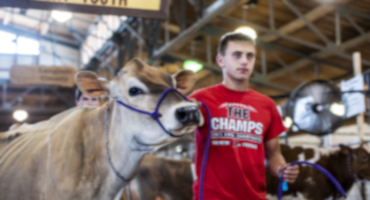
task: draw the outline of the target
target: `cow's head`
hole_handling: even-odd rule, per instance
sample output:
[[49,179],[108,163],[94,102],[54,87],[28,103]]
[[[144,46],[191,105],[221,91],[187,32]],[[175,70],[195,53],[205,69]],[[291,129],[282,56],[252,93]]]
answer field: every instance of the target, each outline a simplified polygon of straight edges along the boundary
[[[115,100],[118,100],[134,108],[149,112],[153,112],[162,93],[168,88],[173,87],[182,93],[188,93],[195,83],[195,74],[190,71],[181,71],[172,76],[161,72],[154,68],[149,66],[138,59],[133,59],[124,66],[115,78],[108,82],[99,80],[95,73],[87,71],[79,72],[76,76],[76,82],[80,90],[85,94],[92,97],[104,95],[108,95]],[[166,131],[170,132],[174,135],[181,135],[192,131],[203,122],[203,118],[200,113],[197,104],[187,101],[180,95],[174,91],[170,91],[165,97],[159,108],[159,112],[162,116],[159,119]],[[149,116],[136,112],[116,103],[114,107],[117,114],[115,122],[124,124],[124,128],[132,133],[137,143],[154,146],[160,144],[169,139],[169,135],[165,133],[158,123]]]
[[341,146],[341,152],[345,154],[350,154],[352,158],[352,162],[351,166],[354,174],[358,176],[359,178],[364,179],[370,180],[370,143],[364,142],[358,148],[354,149],[350,149],[349,147]]

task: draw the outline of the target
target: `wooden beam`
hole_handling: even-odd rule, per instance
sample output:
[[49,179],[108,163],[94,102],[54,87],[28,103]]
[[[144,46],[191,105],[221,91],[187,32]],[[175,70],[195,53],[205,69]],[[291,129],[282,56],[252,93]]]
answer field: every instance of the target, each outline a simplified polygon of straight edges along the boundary
[[[178,25],[172,24],[169,23],[168,26],[168,30],[173,33],[179,34],[180,32],[180,27]],[[161,27],[164,29],[166,29],[167,25],[166,27],[166,23],[161,23]]]
[[[308,21],[313,22],[317,20],[334,11],[335,9],[332,5],[326,4],[322,4],[305,14],[304,16]],[[300,18],[298,18],[280,27],[277,31],[278,33],[287,35],[288,34],[292,33],[306,26],[306,23]],[[275,35],[267,34],[269,35],[262,36],[261,39],[265,42],[272,42],[278,39],[279,37]],[[346,3],[350,0],[345,0],[341,3]]]
[[[370,36],[370,32],[366,33],[367,37],[363,35],[356,37],[342,44],[339,48],[342,52],[344,52],[349,49],[366,41],[368,36],[369,38]],[[301,59],[289,65],[288,68],[293,71],[299,69],[300,69],[308,65],[313,61],[305,59]],[[289,72],[286,68],[282,68],[284,69],[275,70],[268,74],[268,78],[269,80],[277,78]],[[323,52],[318,52],[311,54],[312,56],[317,58],[324,59],[334,55],[330,53],[321,51]]]

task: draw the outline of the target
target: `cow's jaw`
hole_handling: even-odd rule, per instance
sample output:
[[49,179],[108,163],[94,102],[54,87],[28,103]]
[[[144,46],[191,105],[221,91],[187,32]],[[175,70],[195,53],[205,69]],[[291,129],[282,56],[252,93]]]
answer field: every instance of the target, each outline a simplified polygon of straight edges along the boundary
[[135,151],[153,151],[162,147],[176,140],[175,138],[168,138],[158,143],[146,143],[140,140],[140,138],[133,136],[131,145],[131,149]]

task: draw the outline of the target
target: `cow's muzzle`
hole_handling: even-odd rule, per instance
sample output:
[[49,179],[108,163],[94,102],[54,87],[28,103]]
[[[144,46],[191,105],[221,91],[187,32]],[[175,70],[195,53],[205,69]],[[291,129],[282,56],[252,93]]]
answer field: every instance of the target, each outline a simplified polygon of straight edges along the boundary
[[200,115],[199,110],[197,106],[193,106],[189,107],[186,107],[178,108],[175,112],[176,119],[184,126],[194,125],[198,125],[200,122]]

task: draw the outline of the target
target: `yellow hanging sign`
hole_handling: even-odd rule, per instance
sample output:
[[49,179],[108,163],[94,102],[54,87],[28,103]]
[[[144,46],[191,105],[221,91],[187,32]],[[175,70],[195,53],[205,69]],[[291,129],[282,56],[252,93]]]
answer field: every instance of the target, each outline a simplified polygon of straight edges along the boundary
[[31,8],[53,10],[62,10],[66,11],[99,14],[122,15],[135,17],[148,18],[157,18],[164,19],[168,17],[169,13],[169,6],[170,0],[0,0],[0,7],[17,7],[26,9]]
[[151,10],[156,11],[160,10],[161,2],[161,0],[33,0],[31,1],[46,2],[54,3],[73,4],[77,5],[94,6],[108,7],[117,8],[135,9],[146,10]]

